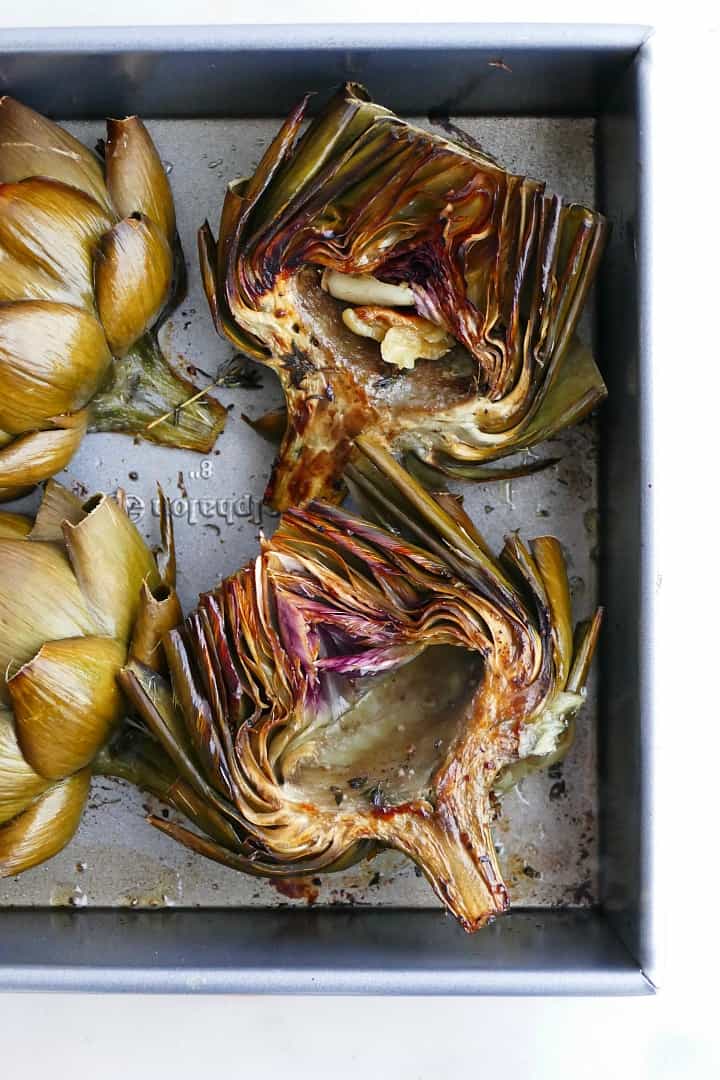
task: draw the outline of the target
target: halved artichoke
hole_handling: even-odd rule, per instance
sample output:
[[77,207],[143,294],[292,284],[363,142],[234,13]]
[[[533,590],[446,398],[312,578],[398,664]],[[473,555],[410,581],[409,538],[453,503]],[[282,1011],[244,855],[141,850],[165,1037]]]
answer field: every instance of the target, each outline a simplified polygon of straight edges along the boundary
[[530,768],[549,764],[569,746],[571,719],[580,707],[600,621],[600,612],[573,637],[567,576],[559,543],[544,536],[527,545],[513,535],[496,559],[452,495],[430,496],[386,451],[359,437],[357,464],[348,469],[348,482],[378,525],[320,501],[287,512],[256,560],[201,599],[196,612],[164,638],[172,686],[136,662],[121,672],[120,683],[159,744],[202,804],[217,817],[205,836],[159,817],[152,824],[197,852],[248,873],[278,877],[341,869],[384,846],[401,850],[417,863],[442,901],[468,931],[477,929],[509,905],[491,834],[494,796]]
[[347,84],[298,138],[309,98],[302,101],[283,125],[252,177],[229,184],[216,243],[207,222],[198,236],[204,283],[216,326],[237,348],[277,371],[286,397],[287,414],[261,426],[282,433],[282,443],[266,498],[280,510],[318,497],[338,501],[354,438],[362,432],[391,450],[405,452],[451,476],[480,479],[516,474],[486,464],[531,446],[580,419],[605,397],[605,386],[589,350],[573,336],[602,252],[606,224],[600,214],[545,194],[543,184],[505,171],[475,145],[453,141],[414,127],[370,100],[362,86]]
[[87,799],[93,765],[101,748],[117,730],[125,708],[115,677],[130,655],[151,668],[164,664],[160,638],[180,621],[181,613],[175,590],[171,516],[162,510],[162,551],[156,560],[117,500],[100,495],[84,504],[59,485],[50,480],[35,521],[0,512],[0,813],[0,877],[15,875],[52,857],[70,841],[78,825]]
[[176,412],[173,422],[150,423],[176,410],[196,389],[171,369],[158,346],[155,329],[174,297],[184,286],[184,266],[176,231],[173,198],[165,171],[149,134],[138,117],[108,121],[103,161],[61,128],[10,97],[0,97],[0,501],[14,498],[67,465],[88,430],[124,431],[170,445],[208,452],[224,424],[225,410],[210,398]]

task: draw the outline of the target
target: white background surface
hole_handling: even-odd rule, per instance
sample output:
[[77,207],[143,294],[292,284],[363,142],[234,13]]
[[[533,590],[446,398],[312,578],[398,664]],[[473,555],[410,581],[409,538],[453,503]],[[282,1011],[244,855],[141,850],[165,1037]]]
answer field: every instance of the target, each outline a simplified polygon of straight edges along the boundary
[[665,917],[664,945],[657,974],[661,989],[655,998],[598,1000],[500,999],[121,998],[0,995],[0,1077],[16,1080],[52,1075],[63,1080],[213,1076],[348,1080],[421,1080],[502,1075],[504,1080],[553,1077],[709,1080],[720,1075],[720,1022],[717,1005],[717,791],[718,670],[717,463],[720,348],[716,328],[719,303],[717,166],[720,48],[716,3],[619,0],[505,2],[501,6],[458,0],[449,8],[420,0],[363,0],[350,14],[336,3],[275,1],[272,7],[230,0],[109,0],[101,9],[95,0],[5,0],[0,9],[0,26],[230,23],[262,21],[471,21],[483,15],[509,21],[639,22],[655,25],[654,60],[653,178],[656,202],[654,280],[658,332],[654,342],[655,389],[658,640],[658,812],[662,841],[658,887]]

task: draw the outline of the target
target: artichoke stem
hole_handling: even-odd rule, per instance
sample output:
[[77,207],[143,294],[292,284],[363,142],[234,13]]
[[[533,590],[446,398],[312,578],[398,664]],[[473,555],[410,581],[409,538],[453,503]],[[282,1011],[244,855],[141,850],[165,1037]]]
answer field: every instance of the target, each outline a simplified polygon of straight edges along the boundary
[[386,830],[380,829],[379,834],[389,845],[403,851],[418,865],[441,901],[455,916],[466,931],[471,933],[481,928],[509,908],[508,892],[500,872],[489,824],[474,822],[472,836],[460,827],[458,822],[440,809],[433,816],[434,820],[422,819],[415,828],[408,828],[407,818],[400,829],[389,820],[386,837],[382,835]]
[[123,779],[161,799],[166,799],[171,788],[177,777],[177,772],[172,763],[159,746],[151,739],[139,735],[133,736],[126,732],[122,732],[119,738],[101,750],[92,765],[94,775],[119,778]]
[[115,360],[109,381],[92,402],[89,430],[119,432],[142,436],[149,441],[208,454],[225,424],[226,410],[221,404],[174,371],[162,351],[153,332],[149,332],[124,356]]

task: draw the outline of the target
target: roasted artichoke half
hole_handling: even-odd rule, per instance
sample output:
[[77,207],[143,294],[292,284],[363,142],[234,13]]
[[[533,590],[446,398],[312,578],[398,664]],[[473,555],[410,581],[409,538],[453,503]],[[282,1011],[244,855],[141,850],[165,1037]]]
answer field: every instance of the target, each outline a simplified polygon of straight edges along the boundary
[[247,873],[279,877],[342,869],[383,847],[398,849],[417,863],[444,904],[470,932],[509,906],[491,835],[494,797],[530,768],[549,764],[568,748],[571,719],[580,707],[600,621],[599,612],[573,636],[566,569],[559,542],[546,536],[525,544],[514,534],[496,559],[453,495],[432,496],[383,449],[359,437],[357,463],[348,469],[348,481],[372,521],[319,501],[288,511],[254,562],[201,598],[196,612],[164,638],[171,682],[133,662],[120,674],[121,685],[174,767],[216,819],[204,835],[165,818],[151,818],[157,827],[195,851]]
[[339,501],[343,475],[355,437],[362,432],[391,450],[411,455],[451,476],[482,480],[529,470],[526,464],[503,471],[486,463],[529,447],[580,419],[604,398],[605,386],[589,350],[573,335],[602,252],[606,225],[600,214],[545,193],[543,183],[507,172],[476,145],[427,133],[370,101],[363,87],[348,83],[300,135],[309,99],[303,100],[285,122],[252,176],[229,184],[216,242],[206,222],[198,236],[204,283],[216,326],[238,349],[273,368],[281,379],[288,411],[262,420],[263,433],[276,431],[282,442],[266,498],[279,510],[318,498]]
[[159,347],[155,332],[160,319],[184,286],[184,265],[177,238],[173,198],[167,176],[150,136],[138,116],[108,121],[103,160],[54,123],[8,96],[0,98],[0,501],[14,498],[67,466],[87,430],[125,431],[171,445],[208,452],[223,426],[225,410],[211,398],[174,412],[194,392],[194,387],[170,368]]
[[0,877],[15,875],[52,857],[70,841],[81,819],[98,753],[119,727],[126,708],[115,677],[131,655],[152,669],[163,664],[162,636],[182,618],[175,590],[171,518],[162,512],[163,546],[157,558],[153,555],[122,508],[122,501],[99,495],[84,505],[55,481],[49,481],[35,522],[22,516],[0,512],[0,806]]

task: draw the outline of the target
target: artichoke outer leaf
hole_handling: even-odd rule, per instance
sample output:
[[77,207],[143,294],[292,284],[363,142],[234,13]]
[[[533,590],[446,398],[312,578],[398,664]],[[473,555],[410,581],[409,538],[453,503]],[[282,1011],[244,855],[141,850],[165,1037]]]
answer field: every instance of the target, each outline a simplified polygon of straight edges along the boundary
[[146,581],[141,588],[141,602],[134,626],[129,652],[130,657],[154,671],[165,673],[167,666],[163,645],[163,637],[182,621],[182,611],[175,589],[160,584],[154,591],[149,587]]
[[161,746],[177,771],[177,775],[195,791],[196,795],[216,811],[238,822],[243,821],[237,812],[206,779],[196,757],[192,738],[183,723],[179,709],[174,701],[171,687],[158,673],[133,659],[118,675],[119,682],[126,696],[136,710],[145,720],[152,734]]
[[76,412],[83,408],[104,382],[112,359],[101,327],[96,318],[84,309],[65,304],[37,301],[19,301],[11,304],[0,304],[0,376],[3,392],[0,402],[0,426],[8,433],[19,434],[41,428],[54,416]]
[[86,193],[107,211],[112,212],[102,167],[97,156],[61,127],[27,106],[9,96],[3,96],[0,100],[0,183],[15,183],[30,177],[51,177]]
[[52,785],[25,810],[0,828],[0,878],[16,875],[50,859],[61,851],[72,839],[80,822],[88,796],[92,774],[90,769],[86,768]]
[[12,497],[20,497],[19,492],[31,488],[66,467],[79,447],[87,429],[88,413],[84,408],[78,412],[49,418],[45,429],[23,435],[0,449],[0,489],[14,489],[19,493]]
[[0,539],[24,539],[28,537],[33,527],[32,521],[24,515],[7,512],[0,512]]
[[56,543],[19,540],[0,540],[0,564],[4,568],[0,580],[0,701],[8,701],[6,685],[8,675],[32,658],[45,642],[97,633],[97,627],[66,556]]
[[32,493],[34,489],[35,485],[8,486],[0,485],[0,504],[11,501],[19,500]]
[[8,709],[0,706],[0,826],[15,817],[30,805],[38,795],[42,794],[50,785],[50,781],[39,775],[27,761],[23,755],[18,742],[12,712]]
[[96,201],[81,191],[52,179],[32,177],[15,184],[0,185],[0,256],[4,270],[0,282],[0,301],[43,300],[70,303],[94,311],[93,280],[93,254],[101,237],[113,224],[113,220]]
[[207,220],[198,232],[198,254],[202,280],[215,328],[219,335],[223,335],[243,354],[253,359],[267,361],[269,357],[268,351],[257,338],[243,331],[233,320],[224,294],[218,290],[216,273],[217,245],[209,226]]
[[40,775],[57,781],[89,764],[106,741],[122,716],[123,704],[115,676],[125,662],[127,651],[125,644],[109,638],[87,636],[75,639],[47,642],[7,683],[14,713],[18,740],[27,761]]
[[108,119],[107,124],[107,139],[105,147],[106,182],[114,206],[120,218],[128,218],[138,212],[155,222],[162,232],[169,245],[173,245],[176,231],[174,202],[167,174],[154,144],[142,120],[135,115],[121,119]]
[[143,215],[139,214],[122,220],[101,238],[95,261],[95,283],[98,312],[112,352],[119,357],[123,356],[132,346],[157,320],[169,300],[173,274],[173,255],[169,244],[159,226]]

